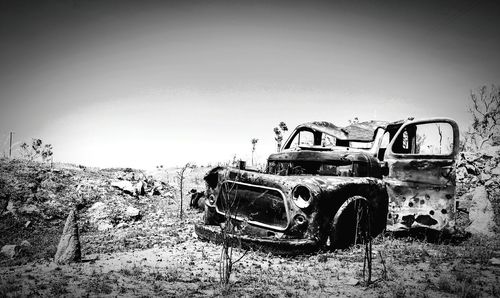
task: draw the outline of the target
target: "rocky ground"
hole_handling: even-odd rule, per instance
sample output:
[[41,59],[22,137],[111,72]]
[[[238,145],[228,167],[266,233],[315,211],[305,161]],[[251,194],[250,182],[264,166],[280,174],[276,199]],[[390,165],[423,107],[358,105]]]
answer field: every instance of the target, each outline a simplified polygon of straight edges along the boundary
[[[189,197],[184,197],[184,215],[180,220],[179,186],[175,183],[176,169],[147,172],[130,169],[95,169],[72,165],[50,165],[3,159],[0,163],[0,244],[3,251],[0,257],[0,297],[37,296],[137,296],[141,297],[172,296],[271,296],[284,297],[297,296],[464,297],[500,297],[500,242],[496,236],[498,231],[494,224],[488,223],[486,233],[431,242],[413,235],[382,235],[373,241],[373,282],[367,285],[363,278],[363,248],[357,247],[344,251],[326,252],[290,257],[273,256],[264,252],[235,250],[235,259],[246,254],[234,267],[230,287],[220,287],[218,270],[221,247],[213,244],[199,241],[193,233],[193,224],[201,219],[202,214],[196,210],[188,210]],[[487,154],[464,154],[458,165],[459,194],[462,207],[480,212],[492,210],[493,222],[498,222],[497,204],[499,179],[498,167],[499,159],[496,153],[491,156]],[[83,262],[67,265],[57,265],[53,261],[65,219],[72,207],[78,209]],[[203,189],[203,176],[207,168],[189,169],[183,193],[187,194],[191,188]],[[472,200],[475,193],[484,190],[491,206],[482,207]],[[470,227],[474,220],[461,211],[460,224],[463,229]]]

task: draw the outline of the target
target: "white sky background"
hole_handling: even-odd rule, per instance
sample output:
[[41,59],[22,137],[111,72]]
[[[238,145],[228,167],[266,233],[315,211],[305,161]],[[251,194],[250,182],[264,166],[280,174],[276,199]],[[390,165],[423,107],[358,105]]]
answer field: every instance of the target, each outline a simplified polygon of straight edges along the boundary
[[275,148],[273,128],[281,121],[285,121],[290,129],[303,122],[322,119],[342,126],[355,117],[361,120],[397,120],[411,116],[418,117],[444,116],[454,118],[464,130],[469,120],[467,109],[470,91],[484,84],[500,83],[500,23],[497,5],[487,1],[413,2],[328,2],[226,1],[74,1],[18,1],[0,5],[0,146],[6,152],[9,131],[15,132],[14,139],[20,141],[36,137],[54,145],[54,160],[96,166],[126,166],[144,168],[160,165],[175,166],[189,161],[204,164],[232,159],[234,154],[250,161],[251,138],[258,138],[256,156],[262,163]]

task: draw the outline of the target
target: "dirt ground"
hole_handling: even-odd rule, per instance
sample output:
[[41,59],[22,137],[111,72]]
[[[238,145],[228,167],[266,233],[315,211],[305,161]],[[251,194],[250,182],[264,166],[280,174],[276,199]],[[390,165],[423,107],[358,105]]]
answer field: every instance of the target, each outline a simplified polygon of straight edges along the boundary
[[[124,226],[106,231],[84,231],[81,235],[83,262],[69,265],[56,265],[49,257],[25,262],[0,261],[0,297],[25,297],[29,296],[58,297],[159,297],[183,296],[192,297],[332,297],[500,297],[500,266],[491,264],[491,259],[500,257],[500,243],[498,239],[471,237],[464,239],[450,239],[437,244],[417,237],[382,235],[374,240],[372,282],[367,284],[363,277],[364,247],[355,247],[345,251],[325,252],[289,257],[272,255],[262,251],[246,251],[235,249],[234,260],[244,254],[243,258],[234,266],[229,286],[223,288],[219,282],[219,264],[221,247],[215,244],[199,241],[194,232],[194,223],[202,219],[202,214],[196,210],[186,210],[183,219],[179,219],[179,201],[165,203],[160,197],[153,201],[148,202],[148,210],[143,219]],[[201,187],[204,168],[191,171],[187,188]],[[173,175],[172,171],[154,174],[160,176]]]

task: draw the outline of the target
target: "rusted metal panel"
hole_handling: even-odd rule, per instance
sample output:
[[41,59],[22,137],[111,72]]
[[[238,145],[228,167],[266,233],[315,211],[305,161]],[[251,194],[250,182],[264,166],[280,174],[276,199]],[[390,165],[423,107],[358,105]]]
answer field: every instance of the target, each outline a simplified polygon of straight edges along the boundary
[[441,231],[452,231],[455,224],[455,220],[454,185],[432,185],[424,183],[404,182],[392,179],[386,180],[388,194],[391,199],[389,204],[389,208],[387,220],[387,231],[399,231],[408,230],[414,228],[428,228]]
[[[458,126],[453,120],[445,118],[435,118],[418,121],[410,121],[401,127],[389,146],[385,158],[388,165],[388,177],[384,178],[390,200],[387,222],[387,230],[392,231],[408,230],[414,228],[427,228],[440,231],[452,231],[455,223],[455,157],[458,151]],[[401,135],[407,129],[415,134],[417,127],[429,125],[442,124],[447,125],[452,128],[451,142],[452,146],[449,151],[442,154],[417,154],[414,150],[415,143],[408,142],[409,154],[393,153],[392,147],[399,148],[398,142],[402,141]]]

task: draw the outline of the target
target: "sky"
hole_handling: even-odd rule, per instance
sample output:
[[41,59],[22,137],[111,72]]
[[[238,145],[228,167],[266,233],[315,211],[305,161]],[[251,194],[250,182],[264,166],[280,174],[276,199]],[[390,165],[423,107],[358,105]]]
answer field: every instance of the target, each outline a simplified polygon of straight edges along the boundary
[[410,117],[451,117],[459,123],[462,131],[471,123],[468,111],[471,92],[482,85],[500,84],[500,5],[492,1],[197,1],[110,0],[2,1],[0,5],[0,150],[8,155],[9,133],[14,132],[14,155],[19,154],[19,143],[37,138],[53,145],[54,161],[75,163],[89,166],[150,168],[158,165],[177,166],[189,162],[204,165],[231,160],[234,155],[250,162],[253,137],[258,139],[254,158],[261,163],[275,150],[274,127],[283,120],[291,129],[303,122],[319,120],[347,126],[349,119],[393,121]]

